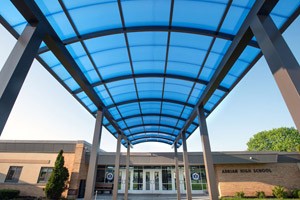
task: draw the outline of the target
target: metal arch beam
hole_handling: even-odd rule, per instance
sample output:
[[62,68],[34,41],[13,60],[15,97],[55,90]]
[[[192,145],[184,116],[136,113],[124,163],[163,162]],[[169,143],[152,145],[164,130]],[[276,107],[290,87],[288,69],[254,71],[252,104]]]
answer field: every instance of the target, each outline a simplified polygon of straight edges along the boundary
[[[121,102],[115,104],[109,105],[105,108],[109,109],[112,108],[116,106],[119,106],[132,103],[145,102],[159,102],[164,101],[162,102],[172,103],[180,105],[183,105],[184,107],[185,102],[178,101],[169,99],[153,98],[145,98],[141,99],[137,99],[129,100]],[[194,106],[195,105],[189,104],[187,104],[187,106],[193,108]]]
[[140,127],[148,126],[152,126],[163,127],[170,128],[178,130],[182,130],[181,129],[176,127],[164,124],[154,124],[148,123],[150,124],[140,124],[132,126],[130,126],[125,129],[123,129],[124,131],[127,130]]
[[[134,77],[137,78],[170,78],[182,80],[187,81],[194,82],[205,85],[208,85],[209,83],[208,81],[202,80],[195,78],[179,75],[171,74],[153,73],[149,73],[147,74],[135,74]],[[101,85],[106,84],[113,82],[122,80],[133,79],[133,76],[131,75],[123,75],[125,76],[121,76],[104,80],[105,81],[100,81],[92,84],[92,87],[96,87]],[[219,86],[218,89],[224,92],[229,92],[229,89],[225,87],[221,86]],[[81,90],[83,89],[78,89],[73,92],[73,94],[77,94],[83,91]]]
[[164,140],[169,142],[171,143],[167,143],[171,145],[173,142],[173,140],[168,139],[160,137],[150,137],[146,138],[138,138],[130,141],[133,142],[139,140],[141,140],[145,139],[146,141],[142,141],[134,144],[136,144],[146,142],[147,142],[147,141],[147,139],[149,143],[150,141],[149,140],[156,140],[154,141],[159,140]]
[[[173,144],[166,141],[158,140],[151,140],[149,141],[142,141],[133,143],[133,145],[134,145],[147,142],[157,142],[166,144],[171,145]],[[172,140],[172,142],[173,142],[173,141]]]
[[[70,38],[62,41],[66,45],[74,43],[83,40],[106,36],[117,34],[131,33],[140,32],[166,32],[171,31],[169,32],[187,33],[191,34],[202,35],[219,38],[232,41],[234,39],[235,35],[219,32],[204,29],[194,28],[184,27],[174,26],[168,27],[170,26],[137,26],[133,27],[126,27],[126,29],[120,28],[112,29],[108,30],[98,31],[91,33],[81,35],[80,38],[76,37],[74,37]],[[257,42],[255,41],[251,41],[250,40],[249,45],[254,47],[259,48]],[[43,53],[49,50],[47,47],[44,47],[40,49],[39,53]]]
[[[253,37],[253,33],[250,29],[250,25],[253,20],[257,15],[262,13],[266,15],[270,14],[273,9],[277,4],[278,0],[269,1],[267,0],[263,0],[259,1],[256,1],[245,20],[231,44],[226,53],[223,57],[219,65],[210,82],[205,89],[201,97],[198,102],[194,108],[190,117],[186,122],[181,132],[184,132],[190,125],[197,116],[197,111],[200,106],[204,106],[209,99],[222,81],[246,47]],[[181,138],[180,133],[174,142],[177,142]]]
[[140,132],[138,132],[133,134],[127,135],[127,137],[134,136],[140,134],[155,133],[160,134],[160,133],[172,136],[176,137],[178,135],[174,135],[168,132],[160,131],[145,131],[147,132],[142,131]]
[[[14,5],[23,16],[29,24],[33,24],[38,21],[43,27],[46,33],[46,38],[45,36],[44,41],[53,53],[64,66],[69,73],[72,77],[84,91],[98,109],[102,111],[105,107],[99,97],[93,89],[93,88],[87,79],[81,71],[80,68],[67,49],[64,44],[59,37],[34,1],[35,0],[30,0],[26,1],[22,0],[11,0]],[[113,120],[112,116],[107,112],[105,112],[105,117],[107,118],[117,131],[117,132],[122,134],[122,130],[119,127]],[[127,138],[124,139],[127,140]]]
[[172,138],[167,138],[167,136],[155,135],[151,136],[142,136],[138,138],[132,140],[145,139],[156,138],[163,139],[171,141],[173,141]]
[[[178,117],[172,115],[162,114],[141,114],[143,115],[138,114],[137,115],[133,115],[126,117],[125,117],[121,119],[115,120],[116,122],[120,122],[120,121],[133,118],[137,117],[150,116],[157,116],[172,118],[178,120],[178,119],[183,121],[187,120],[186,119]],[[193,122],[192,124],[197,126],[199,125]],[[108,125],[107,123],[106,125]]]

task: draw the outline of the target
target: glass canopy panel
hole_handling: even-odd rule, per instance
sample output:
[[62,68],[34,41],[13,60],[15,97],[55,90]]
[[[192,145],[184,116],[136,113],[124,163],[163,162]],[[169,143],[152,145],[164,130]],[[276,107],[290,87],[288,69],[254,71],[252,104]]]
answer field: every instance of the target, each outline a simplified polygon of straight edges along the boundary
[[140,117],[133,117],[135,118],[126,119],[125,122],[129,127],[132,126],[138,125],[142,123],[142,118]]
[[118,121],[117,123],[120,128],[123,129],[127,128],[127,126],[124,121]]
[[217,38],[214,43],[212,48],[209,54],[202,70],[201,71],[199,78],[201,80],[210,81],[214,73],[221,61],[224,55],[229,47],[231,43],[231,41]]
[[181,75],[196,78],[203,61],[205,55],[205,51],[207,51],[212,40],[211,37],[199,35],[191,34],[178,33],[172,32],[170,42],[170,48],[168,64],[167,73],[170,74]]
[[119,12],[118,4],[117,0],[75,0],[77,1],[69,0],[63,0],[64,3],[80,35],[88,34],[88,33],[106,30],[117,28],[121,28],[122,24]]
[[128,33],[128,38],[130,50],[131,55],[133,64],[134,71],[136,74],[149,73],[164,73],[165,58],[166,54],[167,38],[168,34],[165,32],[137,32],[135,33]]
[[148,125],[144,126],[146,132],[158,132],[159,128],[159,126],[146,126]]
[[220,32],[228,33],[234,35],[237,33],[245,19],[249,12],[255,1],[256,0],[234,0],[230,7],[225,19],[220,30]]
[[175,100],[179,101],[184,102],[187,100],[189,92],[190,92],[191,88],[191,87],[193,83],[189,81],[180,80],[176,79],[166,78],[165,85],[164,95],[164,99],[168,99]]
[[125,117],[141,114],[140,111],[139,104],[137,103],[131,103],[127,104],[118,106],[118,108],[122,116]]
[[136,92],[133,80],[132,79],[128,79],[126,80],[122,80],[109,83],[107,83],[107,86],[109,91],[113,98],[115,103],[125,102],[125,101],[137,99]]
[[0,12],[0,16],[4,18],[11,27],[19,34],[21,34],[25,27],[27,23],[23,16],[22,16],[11,2],[10,0],[1,0]]
[[[158,141],[172,144],[173,136],[169,138],[167,134],[178,135],[186,121],[181,119],[188,119],[193,109],[192,105],[196,104],[205,89],[205,84],[210,81],[232,41],[216,38],[210,52],[207,52],[212,42],[212,36],[220,25],[220,34],[236,34],[255,0],[233,0],[222,25],[220,23],[225,10],[228,5],[228,0],[193,1],[183,0],[175,0],[172,25],[175,31],[181,29],[187,32],[200,31],[210,36],[202,36],[189,33],[170,32],[170,46],[168,50],[168,31],[150,32],[139,28],[148,26],[166,28],[169,24],[171,0],[161,1],[121,1],[120,8],[117,0],[80,0],[76,1],[66,0],[52,2],[51,0],[35,0],[38,5],[51,25],[66,45],[66,47],[91,85],[105,106],[109,108],[109,112],[126,135],[141,131],[152,132],[147,135],[151,139],[144,139],[139,141]],[[70,91],[74,93],[76,98],[93,114],[98,109],[52,53],[42,51],[41,58],[46,64],[46,68]],[[248,46],[222,81],[221,86],[230,89],[240,80],[260,51],[255,48]],[[280,0],[272,12],[271,16],[277,27],[281,27],[300,6],[300,0]],[[24,29],[26,22],[9,0],[2,0],[0,9],[1,20],[6,21],[19,33]],[[216,90],[205,105],[206,115],[215,108],[227,93],[221,90]],[[162,77],[151,77],[136,78],[136,87],[133,79],[135,74],[143,75],[149,73],[160,73]],[[118,35],[113,32],[123,31],[127,27],[134,28],[136,32],[127,32],[128,40],[128,47],[123,33]],[[198,118],[196,118],[187,130],[187,138],[197,128]],[[104,124],[111,133],[116,137],[116,131],[105,117]],[[123,10],[125,27],[122,27],[119,9]],[[87,50],[75,39],[82,37]],[[78,38],[72,27],[72,22],[79,32]],[[186,78],[190,81],[173,78],[167,76]],[[196,84],[191,78],[199,79]],[[144,125],[149,122],[156,126]],[[150,100],[155,97],[156,103]],[[71,22],[67,17],[70,13]],[[130,61],[129,56],[132,56],[132,64]],[[166,64],[166,54],[169,58]],[[63,11],[65,5],[67,13]],[[91,61],[87,53],[91,55]],[[207,61],[203,62],[207,55]]]
[[43,13],[46,17],[48,21],[56,32],[60,38],[62,40],[76,36],[76,35],[68,19],[59,2],[60,1],[46,0],[37,0],[35,1]]
[[123,34],[118,34],[114,35],[105,36],[91,39],[85,41],[85,44],[95,63],[97,68],[99,71],[103,79],[104,80],[124,75],[128,75],[132,74],[132,73],[129,61],[127,49],[125,39]]
[[81,88],[68,72],[55,56],[52,52],[49,51],[42,54],[40,54],[40,56],[45,63],[49,66],[50,70],[54,72],[60,79],[60,80],[64,82],[68,88],[72,91],[79,89]]
[[202,84],[196,83],[191,94],[190,95],[188,101],[188,103],[195,105],[198,101],[202,95],[202,94],[204,91],[206,87],[207,86]]
[[[144,132],[144,127],[142,126],[139,127],[131,128],[130,129],[131,134],[134,134]],[[135,136],[137,136],[136,134]]]
[[119,109],[115,109],[117,108],[115,107],[108,109],[109,112],[115,120],[117,120],[121,119],[121,116],[118,110]]
[[81,92],[75,95],[80,99],[80,100],[90,111],[91,112],[93,113],[97,111],[97,108],[86,94],[85,92]]
[[164,78],[137,78],[136,81],[139,98],[143,99],[148,98],[162,98],[163,79]]
[[110,125],[106,127],[109,131],[110,132],[113,134],[117,132],[116,131],[115,128],[111,125]]
[[204,109],[208,111],[212,111],[212,110],[221,99],[225,94],[226,93],[220,90],[215,90],[215,91],[206,104],[205,103]]
[[242,74],[249,66],[251,63],[260,52],[260,50],[256,48],[249,46],[247,46],[243,52],[223,80],[220,85],[227,88],[230,88],[234,83]]
[[190,115],[193,109],[194,108],[188,107],[186,106],[183,111],[181,117],[185,119],[189,119],[188,118]]
[[143,116],[143,120],[145,124],[159,124],[160,120],[160,117],[158,116]]
[[173,26],[179,26],[202,29],[211,30],[215,31],[219,24],[227,5],[228,0],[222,0],[200,1],[180,0],[176,0],[174,4],[173,22],[172,23]]
[[107,91],[103,85],[98,86],[94,87],[94,89],[97,94],[105,106],[107,106],[113,104],[113,102],[111,98],[110,97],[110,96]]
[[162,105],[162,114],[169,115],[176,117],[180,116],[180,114],[182,111],[184,106],[179,104],[171,103],[167,102],[163,102]]
[[75,60],[78,65],[85,76],[91,84],[95,83],[100,81],[100,78],[94,67],[91,62],[86,53],[83,47],[80,42],[78,42],[66,46],[68,50],[72,56]]
[[161,102],[140,102],[142,113],[143,114],[155,114],[160,113],[161,106]]
[[122,0],[121,3],[126,27],[139,26],[168,26],[170,16],[171,0],[158,1],[144,0]]
[[271,13],[271,17],[278,28],[281,28],[283,25],[287,20],[300,6],[300,0],[292,0],[294,1],[286,0],[280,0],[276,5],[274,9],[273,9]]

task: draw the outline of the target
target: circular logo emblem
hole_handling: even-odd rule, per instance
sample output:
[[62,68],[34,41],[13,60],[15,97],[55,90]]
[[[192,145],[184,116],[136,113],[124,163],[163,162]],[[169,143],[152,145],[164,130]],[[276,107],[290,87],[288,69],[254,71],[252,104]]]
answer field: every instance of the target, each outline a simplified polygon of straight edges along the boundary
[[108,181],[112,181],[114,177],[113,173],[107,173],[106,178]]
[[192,180],[199,180],[200,179],[200,175],[199,174],[195,172],[195,173],[192,174]]

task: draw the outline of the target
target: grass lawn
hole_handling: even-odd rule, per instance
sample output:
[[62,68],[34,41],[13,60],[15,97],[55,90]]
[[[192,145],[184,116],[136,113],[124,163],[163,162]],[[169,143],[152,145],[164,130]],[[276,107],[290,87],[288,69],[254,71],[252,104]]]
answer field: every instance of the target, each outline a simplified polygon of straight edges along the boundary
[[[266,198],[262,199],[256,198],[249,198],[251,197],[247,198],[242,198],[228,197],[224,197],[220,199],[223,200],[279,200],[276,198]],[[300,199],[298,198],[285,198],[283,199],[279,199],[282,200],[287,200],[296,199]]]

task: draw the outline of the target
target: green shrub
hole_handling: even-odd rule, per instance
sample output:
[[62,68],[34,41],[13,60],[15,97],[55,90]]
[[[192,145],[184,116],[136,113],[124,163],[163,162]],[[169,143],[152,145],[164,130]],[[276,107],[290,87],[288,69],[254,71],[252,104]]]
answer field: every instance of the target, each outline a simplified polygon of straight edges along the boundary
[[290,191],[290,197],[293,198],[300,198],[299,194],[300,196],[300,189],[294,189]]
[[283,198],[287,198],[288,194],[286,190],[287,189],[281,186],[275,186],[272,190],[273,195],[277,198],[281,199]]
[[0,199],[12,199],[18,197],[20,192],[19,190],[7,189],[0,189]]
[[244,198],[245,196],[244,192],[242,191],[238,192],[236,192],[235,195],[236,198]]
[[256,191],[256,192],[255,196],[260,199],[264,199],[266,197],[264,191]]

